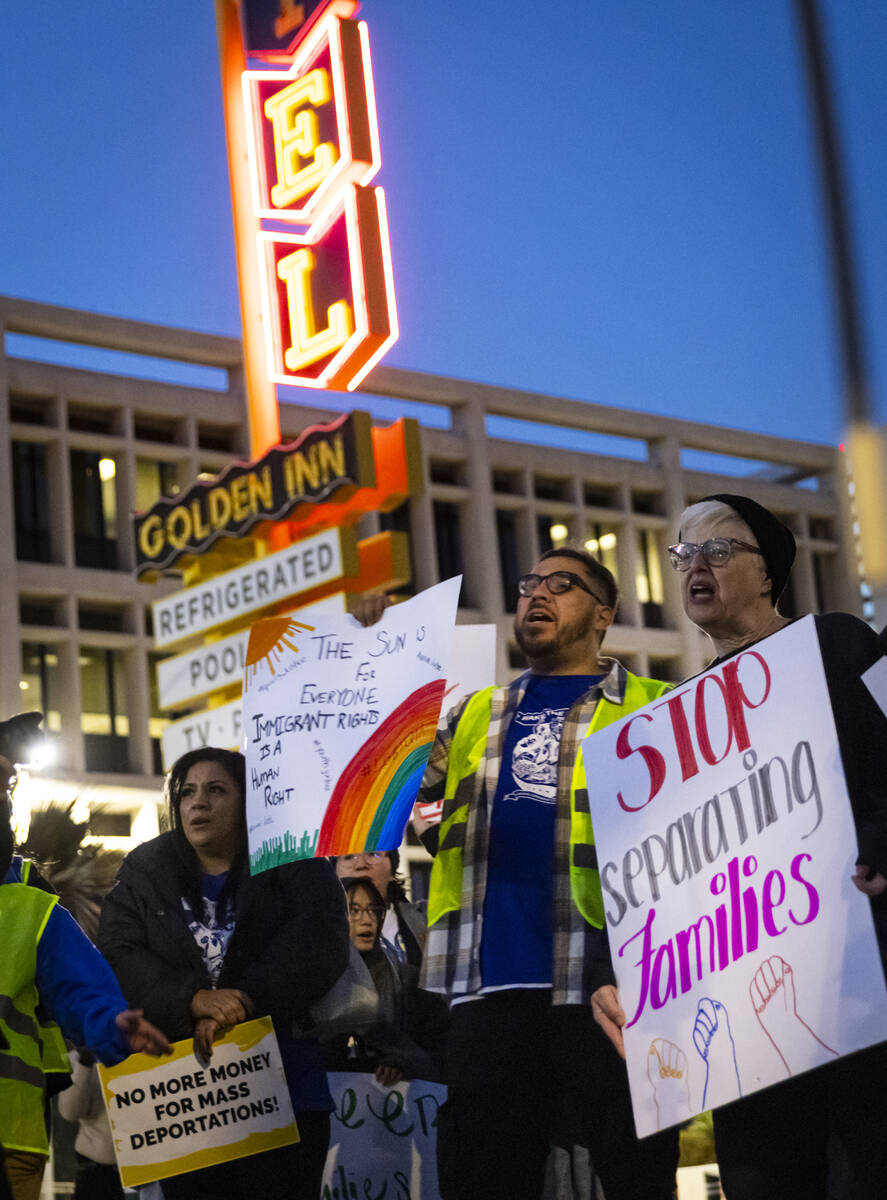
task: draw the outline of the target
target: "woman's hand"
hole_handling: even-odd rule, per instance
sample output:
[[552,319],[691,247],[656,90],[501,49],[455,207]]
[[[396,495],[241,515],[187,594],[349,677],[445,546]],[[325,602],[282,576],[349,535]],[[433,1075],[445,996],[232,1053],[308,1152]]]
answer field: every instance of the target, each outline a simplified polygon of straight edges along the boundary
[[248,1011],[252,1011],[252,1003],[246,995],[238,989],[200,989],[193,996],[190,1007],[191,1014],[196,1020],[209,1019],[214,1020],[223,1032],[246,1019]]
[[611,1042],[622,1059],[626,1058],[622,1030],[626,1020],[626,1016],[621,1006],[617,988],[611,985],[604,985],[596,990],[591,997],[591,1005],[594,1018]]
[[879,896],[887,889],[887,878],[879,872],[872,873],[870,867],[863,865],[857,865],[851,879],[857,890],[870,897]]
[[390,1087],[402,1080],[403,1076],[401,1069],[396,1066],[390,1065],[381,1065],[376,1069],[375,1078],[382,1086]]
[[224,1035],[225,1030],[212,1018],[205,1017],[198,1020],[194,1032],[195,1054],[201,1062],[207,1063],[211,1059],[213,1042]]

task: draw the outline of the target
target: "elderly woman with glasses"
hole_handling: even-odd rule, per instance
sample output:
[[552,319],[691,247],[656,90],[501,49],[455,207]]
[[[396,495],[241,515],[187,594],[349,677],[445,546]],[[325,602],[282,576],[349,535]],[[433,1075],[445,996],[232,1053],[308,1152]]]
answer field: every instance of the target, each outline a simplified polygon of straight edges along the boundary
[[[761,1091],[714,1111],[714,1127],[723,1188],[728,1200],[777,1197],[781,1200],[825,1200],[829,1192],[829,1144],[839,1143],[860,1195],[887,1196],[887,1110],[882,1099],[887,1071],[887,1042]],[[670,561],[679,574],[684,611],[691,621],[710,637],[715,653],[713,666],[786,626],[790,620],[779,612],[778,601],[788,581],[795,554],[795,540],[789,529],[764,507],[748,497],[716,493],[689,507],[682,514],[678,542],[669,548]],[[857,832],[859,855],[853,878],[856,888],[870,899],[883,963],[887,958],[887,724],[859,676],[880,656],[875,632],[851,614],[831,613],[814,618]],[[619,1049],[625,1017],[613,987],[598,995],[598,1020]]]

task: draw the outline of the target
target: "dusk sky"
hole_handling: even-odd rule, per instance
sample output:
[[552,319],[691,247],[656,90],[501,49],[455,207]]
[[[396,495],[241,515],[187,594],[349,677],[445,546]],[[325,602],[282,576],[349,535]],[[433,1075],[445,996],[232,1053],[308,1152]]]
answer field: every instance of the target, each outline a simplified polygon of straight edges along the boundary
[[[585,0],[581,2],[366,0],[384,163],[375,182],[386,187],[401,336],[385,361],[391,365],[796,437],[837,442],[843,431],[841,376],[817,163],[795,12],[791,0]],[[213,4],[208,0],[89,0],[89,4],[7,4],[2,39],[2,203],[0,207],[0,293],[239,337],[240,327]],[[875,414],[887,420],[887,224],[885,220],[887,5],[881,0],[821,0],[841,129]]]

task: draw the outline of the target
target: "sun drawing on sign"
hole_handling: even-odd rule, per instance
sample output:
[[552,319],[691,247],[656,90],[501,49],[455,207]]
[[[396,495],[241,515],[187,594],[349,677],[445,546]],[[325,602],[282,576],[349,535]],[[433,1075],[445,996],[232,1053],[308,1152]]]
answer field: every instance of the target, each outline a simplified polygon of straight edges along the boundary
[[313,631],[315,627],[298,621],[288,616],[264,619],[254,623],[251,627],[246,659],[246,689],[255,679],[262,663],[266,662],[272,675],[275,674],[275,663],[279,664],[285,649],[298,653],[298,648],[293,639],[298,630]]

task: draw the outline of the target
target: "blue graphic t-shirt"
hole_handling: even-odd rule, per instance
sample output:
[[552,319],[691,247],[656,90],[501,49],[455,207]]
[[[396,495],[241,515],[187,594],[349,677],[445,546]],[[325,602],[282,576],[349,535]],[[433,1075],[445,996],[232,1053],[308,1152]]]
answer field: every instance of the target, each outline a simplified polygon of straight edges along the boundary
[[603,676],[531,676],[523,698],[506,735],[501,769],[492,812],[480,958],[482,988],[552,985],[552,891],[558,755],[565,716],[574,703]]
[[199,915],[194,913],[188,901],[183,896],[182,901],[188,926],[200,949],[213,985],[217,982],[234,925],[233,906],[227,905],[225,914],[217,914],[217,903],[228,874],[224,872],[215,876],[201,872],[201,887],[203,902],[203,913]]

